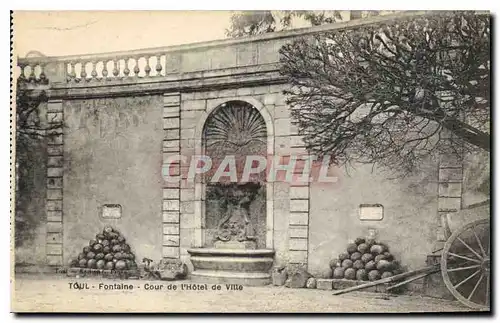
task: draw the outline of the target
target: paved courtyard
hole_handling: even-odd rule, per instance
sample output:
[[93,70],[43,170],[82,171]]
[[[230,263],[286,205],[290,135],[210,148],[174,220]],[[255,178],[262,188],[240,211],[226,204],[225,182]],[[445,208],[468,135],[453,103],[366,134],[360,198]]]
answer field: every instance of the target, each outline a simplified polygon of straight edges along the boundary
[[[410,312],[465,311],[469,310],[457,302],[418,296],[393,296],[385,297],[380,294],[356,292],[338,296],[333,296],[331,291],[303,289],[291,289],[283,287],[245,287],[227,291],[226,285],[220,285],[221,290],[212,290],[212,285],[198,286],[209,290],[182,290],[194,285],[189,281],[171,283],[167,282],[136,280],[119,281],[115,280],[104,280],[95,278],[75,279],[64,277],[43,277],[18,275],[15,282],[15,289],[12,299],[12,310],[18,312],[66,312],[70,311],[83,312],[119,312],[123,311],[130,312],[333,312]],[[103,288],[122,282],[134,286],[134,290],[111,290]],[[89,290],[70,289],[69,283],[87,283]],[[159,285],[162,290],[145,290],[145,284],[152,288]]]

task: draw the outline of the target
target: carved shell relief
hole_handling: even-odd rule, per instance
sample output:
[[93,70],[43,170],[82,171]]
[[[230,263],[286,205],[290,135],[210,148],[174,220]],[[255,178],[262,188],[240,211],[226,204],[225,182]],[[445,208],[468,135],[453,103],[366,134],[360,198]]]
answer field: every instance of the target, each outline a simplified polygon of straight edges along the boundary
[[258,110],[247,102],[239,101],[230,101],[222,105],[213,112],[206,122],[204,130],[205,148],[205,153],[212,157],[228,155],[237,155],[260,154],[265,153],[267,133],[265,121]]

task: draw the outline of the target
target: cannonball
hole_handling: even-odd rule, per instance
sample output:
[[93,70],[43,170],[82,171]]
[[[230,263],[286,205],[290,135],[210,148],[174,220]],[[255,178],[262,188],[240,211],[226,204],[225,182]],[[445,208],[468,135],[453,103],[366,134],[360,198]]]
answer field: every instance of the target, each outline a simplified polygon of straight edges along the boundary
[[125,240],[124,236],[120,235],[119,235],[117,240],[121,243],[125,242]]
[[368,262],[365,265],[365,269],[368,271],[376,269],[376,265],[375,261],[372,260]]
[[390,270],[391,269],[391,262],[390,262],[386,260],[382,259],[376,265],[377,270],[381,271],[381,272]]
[[[135,259],[135,255],[133,253],[129,253],[129,259],[134,260]],[[339,261],[337,264],[339,267],[341,265]]]
[[78,265],[78,260],[79,259],[74,258],[70,259],[70,260],[68,264],[70,268],[77,267]]
[[370,247],[373,246],[375,243],[376,245],[376,243],[375,239],[370,239],[372,238],[368,239],[364,242],[368,245],[366,246]]
[[363,269],[365,265],[364,264],[362,260],[356,260],[355,262],[354,260],[353,267],[353,268],[358,269]]
[[104,230],[102,231],[107,233],[111,233],[113,232],[113,228],[110,226],[105,226]]
[[366,253],[362,255],[361,259],[364,263],[368,263],[370,261],[374,259],[373,255],[369,253]]
[[358,269],[356,272],[356,280],[363,281],[369,280],[368,279],[368,275],[366,270],[364,269]]
[[344,259],[346,260],[342,261],[342,267],[347,268],[348,268],[352,267],[353,263],[353,261],[349,259]]
[[361,245],[359,244],[365,243],[365,238],[361,237],[357,237],[359,238],[356,238],[354,242],[356,245]]
[[[103,247],[103,250],[102,250],[104,254],[106,254],[110,253],[111,249],[109,246],[107,246]],[[107,241],[106,239],[105,241]]]
[[94,259],[89,259],[87,263],[87,267],[90,268],[96,268],[96,263],[98,262]]
[[114,262],[112,261],[108,261],[105,266],[106,269],[110,270],[114,269]]
[[104,255],[105,257],[104,253],[98,253],[97,255],[96,253],[95,259],[98,260],[104,259]]
[[122,244],[122,250],[126,252],[129,252],[130,250],[130,246],[127,244]]
[[345,279],[354,280],[356,277],[356,269],[352,268],[347,268],[344,273],[344,277]]
[[85,253],[85,254],[89,252],[90,250],[91,252],[91,248],[89,246],[85,246],[83,249],[83,253]]
[[79,267],[82,268],[86,268],[87,264],[87,259],[83,258],[84,259],[80,259],[79,262]]
[[393,255],[389,252],[387,251],[382,255],[384,255],[386,260],[390,261],[394,260],[394,259]]
[[93,246],[93,250],[97,252],[98,252],[102,251],[103,247],[102,244],[98,243],[97,243]]
[[123,260],[118,260],[115,264],[115,268],[118,270],[125,270],[127,267],[127,265],[125,261]]
[[377,255],[382,254],[384,251],[382,246],[377,244],[376,244],[372,246],[371,245],[370,251],[372,254]]
[[93,259],[95,257],[95,253],[91,251],[87,253],[86,258],[89,259]]
[[103,269],[105,266],[106,262],[102,259],[101,259],[97,261],[96,266],[97,269]]
[[97,241],[93,239],[89,241],[89,246],[92,247],[97,243]]
[[114,254],[114,258],[119,260],[123,258],[123,254],[120,252],[118,252]]
[[348,244],[348,245],[346,249],[349,254],[351,254],[357,251],[357,245],[355,243],[352,243]]
[[348,253],[340,253],[338,257],[340,261],[342,261],[349,258],[350,257]]
[[393,276],[393,273],[389,271],[386,271],[382,273],[381,278],[384,279],[382,278],[387,278]]
[[105,238],[105,237],[102,233],[98,233],[96,236],[96,240],[104,240]]
[[106,261],[112,261],[114,257],[114,254],[113,253],[109,253],[105,255],[104,258]]
[[374,257],[376,258],[374,259],[377,264],[380,260],[386,259],[385,258],[387,257],[383,254],[380,254]]
[[380,272],[377,270],[372,270],[368,272],[368,279],[371,281],[375,281],[379,279],[380,279]]
[[361,253],[356,251],[357,252],[352,253],[350,259],[353,261],[360,260],[362,256],[362,254]]
[[106,239],[102,240],[102,243],[103,247],[109,246],[110,245],[110,241]]
[[359,253],[364,254],[368,252],[369,251],[369,247],[368,246],[366,243],[363,243],[359,244],[357,248],[358,252],[361,252]]
[[344,278],[345,267],[336,267],[333,271],[333,278],[336,279],[340,279]]
[[329,266],[332,269],[336,268],[339,261],[337,260],[339,259],[332,259],[331,261],[330,259]]
[[78,260],[85,259],[86,255],[86,253],[80,253],[78,256]]
[[383,251],[384,252],[388,252],[389,250],[389,246],[388,248],[387,244],[383,243],[379,242],[381,243],[377,243],[382,247]]
[[115,253],[120,252],[121,250],[121,246],[119,245],[115,245],[112,247],[112,251]]

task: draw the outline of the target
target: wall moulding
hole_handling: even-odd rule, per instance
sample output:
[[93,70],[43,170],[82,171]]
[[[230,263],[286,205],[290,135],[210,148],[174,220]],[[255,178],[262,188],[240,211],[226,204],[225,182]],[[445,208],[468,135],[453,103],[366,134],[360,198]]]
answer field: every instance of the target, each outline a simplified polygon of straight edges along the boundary
[[210,91],[216,91],[233,87],[266,85],[287,83],[285,78],[280,75],[278,69],[261,73],[247,73],[239,75],[228,75],[210,78],[195,78],[187,80],[175,80],[138,83],[119,84],[94,87],[89,86],[85,87],[66,87],[54,88],[48,91],[48,94],[51,99],[73,99],[106,98],[137,95],[147,95],[162,94],[170,92],[187,92]]

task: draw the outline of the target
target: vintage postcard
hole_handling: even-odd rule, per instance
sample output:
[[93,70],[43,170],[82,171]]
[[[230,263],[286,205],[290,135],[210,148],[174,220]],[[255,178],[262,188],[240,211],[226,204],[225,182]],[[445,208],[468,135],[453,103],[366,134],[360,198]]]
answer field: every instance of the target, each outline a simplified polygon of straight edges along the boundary
[[329,11],[16,11],[12,13],[13,88],[12,116],[14,173],[12,221],[12,313],[37,312],[245,313],[264,312],[351,313],[490,312],[491,289],[490,266],[490,66],[490,13],[486,11],[387,11],[333,10]]

